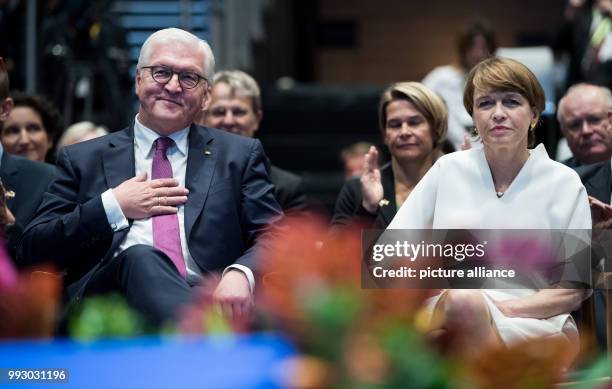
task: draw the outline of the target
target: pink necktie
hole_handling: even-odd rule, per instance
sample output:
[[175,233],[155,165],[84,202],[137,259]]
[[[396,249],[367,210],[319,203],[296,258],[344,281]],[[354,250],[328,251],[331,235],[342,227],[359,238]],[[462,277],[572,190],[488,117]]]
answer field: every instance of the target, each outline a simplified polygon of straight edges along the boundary
[[[172,261],[182,276],[186,278],[186,266],[182,252],[180,237],[179,223],[177,213],[171,214],[152,216],[153,228],[153,238],[154,246],[166,254]],[[155,152],[152,165],[152,179],[167,178],[173,178],[172,166],[167,158],[166,153],[167,149],[174,144],[173,140],[167,137],[160,137],[155,142]]]

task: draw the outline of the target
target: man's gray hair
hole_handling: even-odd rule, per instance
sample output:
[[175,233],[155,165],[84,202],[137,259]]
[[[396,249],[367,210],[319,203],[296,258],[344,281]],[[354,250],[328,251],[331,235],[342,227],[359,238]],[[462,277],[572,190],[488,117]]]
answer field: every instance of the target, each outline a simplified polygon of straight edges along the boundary
[[155,32],[149,36],[143,44],[141,48],[137,65],[138,70],[144,66],[148,66],[152,50],[156,44],[167,42],[179,42],[197,47],[202,51],[204,59],[204,76],[209,82],[214,78],[215,59],[211,48],[208,43],[189,32],[178,28],[166,28]]
[[579,93],[583,93],[590,89],[596,90],[598,92],[606,99],[607,103],[607,108],[612,110],[612,93],[609,88],[603,86],[587,83],[579,83],[570,87],[562,98],[559,102],[556,116],[559,123],[562,127],[564,125],[565,105],[567,98],[570,94]]
[[255,79],[245,72],[238,70],[225,70],[217,73],[214,78],[213,86],[218,83],[224,83],[228,85],[232,94],[237,93],[238,92],[251,98],[253,110],[255,113],[261,110],[261,94],[260,89]]

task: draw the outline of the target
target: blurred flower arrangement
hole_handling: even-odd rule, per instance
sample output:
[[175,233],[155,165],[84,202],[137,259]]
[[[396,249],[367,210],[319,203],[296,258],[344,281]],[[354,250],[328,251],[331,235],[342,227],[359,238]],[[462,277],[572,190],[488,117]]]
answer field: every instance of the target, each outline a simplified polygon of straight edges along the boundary
[[413,319],[422,303],[430,292],[426,290],[386,289],[361,289],[361,248],[360,235],[354,231],[338,232],[330,236],[324,223],[297,219],[287,223],[289,227],[274,243],[271,253],[263,263],[263,279],[260,298],[257,305],[273,328],[279,328],[289,335],[307,357],[293,361],[295,371],[293,387],[418,387],[445,388],[452,374],[452,365],[438,358],[425,344],[425,338],[413,328]]
[[69,332],[73,338],[85,341],[94,340],[103,337],[131,337],[141,335],[149,331],[151,331],[138,313],[131,309],[123,297],[117,294],[111,294],[107,295],[95,296],[87,299],[71,317],[69,324]]
[[290,228],[276,240],[271,254],[263,264],[263,280],[258,307],[271,323],[271,328],[279,328],[293,339],[305,356],[292,361],[295,370],[293,387],[313,388],[548,388],[563,379],[561,368],[567,355],[566,344],[555,339],[541,339],[498,349],[484,350],[479,356],[469,359],[462,356],[461,350],[452,350],[453,333],[448,330],[445,337],[434,339],[428,334],[429,318],[422,308],[424,301],[435,291],[424,289],[365,289],[361,288],[362,266],[360,230],[337,232],[330,236],[325,223],[299,219],[288,223]]
[[33,337],[38,338],[49,338],[53,336],[56,313],[58,306],[61,287],[61,279],[55,275],[53,268],[48,267],[25,273],[19,274],[15,268],[11,259],[4,245],[5,240],[2,232],[0,232],[0,339]]
[[[462,358],[461,350],[450,352],[447,346],[453,343],[453,333],[448,331],[446,337],[433,340],[428,334],[427,316],[421,308],[424,302],[434,291],[423,289],[365,289],[361,287],[362,268],[360,230],[338,232],[330,236],[327,225],[310,219],[287,220],[285,228],[273,240],[270,251],[261,264],[262,280],[257,284],[256,324],[229,323],[212,304],[212,291],[216,280],[209,280],[199,289],[196,300],[184,310],[180,320],[162,331],[166,333],[195,334],[222,334],[267,330],[284,333],[296,344],[301,354],[285,362],[284,370],[291,372],[288,387],[301,388],[550,388],[563,379],[561,368],[567,355],[566,344],[554,339],[540,339],[512,346],[483,351],[477,358]],[[116,296],[108,300],[89,300],[72,323],[73,335],[83,339],[112,335],[137,335],[151,330]],[[582,372],[579,383],[569,387],[603,388],[601,381],[592,379],[606,373],[607,361],[600,359]]]

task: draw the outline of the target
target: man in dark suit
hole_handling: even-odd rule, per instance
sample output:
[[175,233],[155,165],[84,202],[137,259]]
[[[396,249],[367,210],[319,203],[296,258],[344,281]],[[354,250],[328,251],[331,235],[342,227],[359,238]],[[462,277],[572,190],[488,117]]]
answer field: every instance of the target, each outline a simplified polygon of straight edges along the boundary
[[579,166],[610,160],[612,156],[612,94],[608,88],[589,84],[582,83],[572,86],[562,98],[559,103],[557,115],[561,131],[566,139],[573,156],[562,162],[572,168]]
[[578,0],[567,1],[564,24],[557,35],[554,47],[557,51],[568,52],[570,59],[567,75],[566,88],[579,82],[587,82],[612,88],[612,53],[611,49],[612,39],[612,30],[610,26],[610,19],[612,15],[612,3],[608,0],[596,0],[592,1]]
[[44,193],[54,176],[52,166],[47,164],[33,161],[4,152],[0,144],[0,176],[6,192],[6,205],[14,221],[8,224],[6,229],[7,247],[12,257],[15,257],[18,242],[25,227],[30,221],[34,215],[43,197]]
[[[587,191],[591,208],[593,220],[593,228],[608,229],[612,228],[612,206],[610,206],[612,193],[612,177],[611,160],[607,160],[596,164],[581,166],[575,168],[581,179]],[[595,312],[595,323],[598,342],[601,347],[605,349],[606,339],[606,306],[605,295],[606,291],[601,289],[595,289],[593,297]],[[604,269],[609,271],[609,263],[604,265]],[[599,258],[601,258],[597,250],[593,252]],[[609,257],[603,260],[610,261]],[[604,236],[604,241],[608,237]]]
[[[14,259],[17,244],[24,228],[33,216],[42,199],[43,194],[53,177],[53,168],[49,165],[32,161],[6,153],[0,143],[0,176],[4,189],[7,194],[5,197],[6,205],[2,211],[2,224],[7,225],[6,230],[7,248]],[[13,106],[13,102],[9,95],[9,77],[2,58],[0,58],[0,128],[8,116]]]
[[[574,156],[565,162],[569,166],[574,168],[579,175],[587,191],[592,212],[593,228],[602,228],[609,229],[612,225],[612,208],[610,204],[612,193],[612,176],[611,167],[612,145],[612,94],[608,88],[587,84],[577,84],[569,89],[565,96],[560,101],[557,115],[561,129],[567,139]],[[605,318],[606,307],[604,291],[596,289],[593,296],[595,311],[596,327],[599,344],[604,346],[606,333]]]
[[[203,110],[195,121],[200,124],[215,128],[219,128],[229,132],[252,138],[258,129],[263,116],[261,105],[261,95],[259,86],[251,76],[239,70],[232,71],[222,71],[216,74],[212,85],[211,102],[207,110]],[[306,209],[306,197],[303,190],[301,177],[273,165],[272,164],[270,177],[275,189],[275,197],[285,212],[300,211]]]
[[138,114],[130,127],[104,137],[66,147],[59,153],[56,175],[33,221],[27,227],[19,248],[19,257],[22,262],[51,261],[67,269],[68,294],[72,302],[84,296],[113,291],[121,293],[133,307],[157,324],[176,317],[181,307],[192,301],[193,289],[207,273],[218,272],[223,274],[212,297],[230,319],[243,320],[249,316],[253,302],[254,275],[258,259],[266,247],[267,226],[281,216],[268,175],[267,159],[259,141],[192,124],[196,114],[209,102],[209,82],[214,72],[214,57],[208,44],[186,31],[172,28],[158,31],[150,36],[142,46],[136,72],[136,91],[140,104]]

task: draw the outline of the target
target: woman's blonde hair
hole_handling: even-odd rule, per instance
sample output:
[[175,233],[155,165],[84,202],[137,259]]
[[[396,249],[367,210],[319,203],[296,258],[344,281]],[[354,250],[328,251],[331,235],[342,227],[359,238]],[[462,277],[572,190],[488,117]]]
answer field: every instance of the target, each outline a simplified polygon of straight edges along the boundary
[[426,119],[430,126],[435,149],[438,148],[446,138],[448,126],[448,111],[445,103],[435,92],[418,82],[400,82],[393,84],[384,91],[380,100],[378,113],[380,130],[383,137],[385,136],[387,115],[386,110],[387,106],[393,101],[400,100],[406,100],[412,103]]
[[[490,90],[499,91],[517,92],[527,100],[531,108],[538,113],[538,120],[545,107],[545,95],[543,89],[534,74],[524,65],[518,61],[507,58],[494,57],[484,60],[474,67],[468,74],[464,91],[463,101],[466,111],[473,117],[474,103],[474,96],[477,90],[484,91]],[[535,141],[535,134],[531,126],[528,137],[528,143],[531,148]]]

